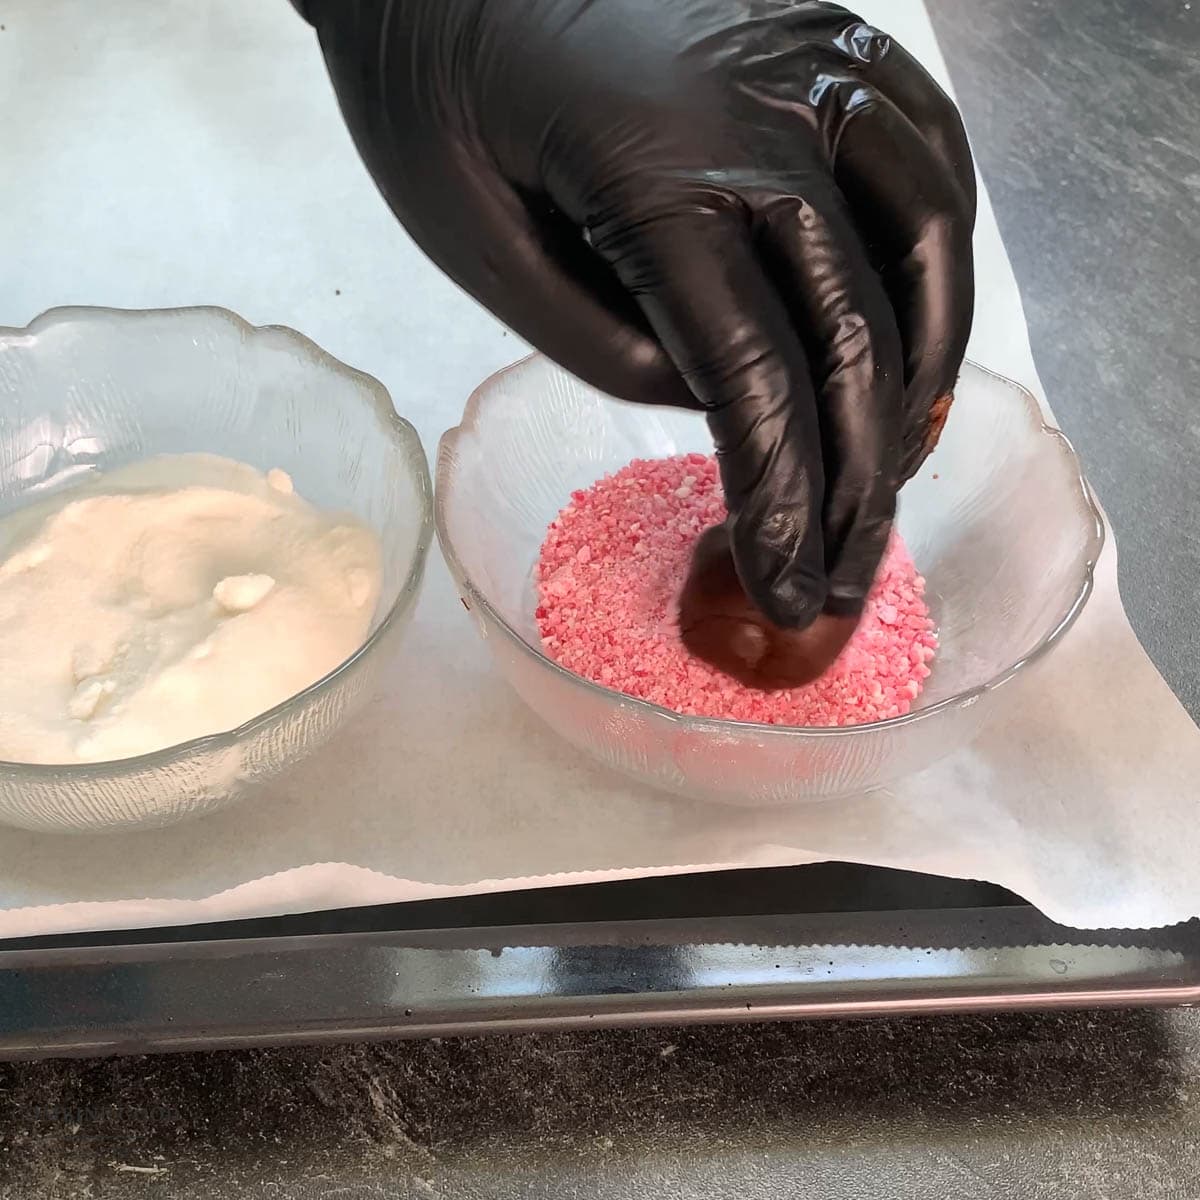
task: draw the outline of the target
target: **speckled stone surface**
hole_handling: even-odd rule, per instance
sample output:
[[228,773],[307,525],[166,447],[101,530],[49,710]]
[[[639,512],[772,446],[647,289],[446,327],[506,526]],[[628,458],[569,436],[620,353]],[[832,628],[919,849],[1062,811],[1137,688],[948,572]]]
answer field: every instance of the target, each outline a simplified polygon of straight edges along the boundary
[[[608,1033],[0,1067],[0,1197],[202,1197],[206,1200],[428,1198],[761,1197],[1064,1200],[1200,1196],[1200,1021],[1191,1013],[1138,1012]],[[931,0],[931,6],[964,102],[1025,298],[1038,362],[1061,419],[1080,446],[1119,535],[1126,603],[1153,656],[1195,713],[1200,702],[1200,658],[1194,653],[1194,596],[1200,593],[1200,497],[1192,470],[1200,461],[1200,75],[1200,5],[1176,0]]]
[[1200,6],[1186,0],[1089,0],[1077,4],[1043,0],[928,0],[1023,294],[1035,358],[1058,419],[1076,444],[1118,536],[1121,593],[1135,628],[1153,659],[1194,716],[1200,718],[1200,656],[1197,652],[1195,598],[1200,592],[1200,158]]
[[840,1024],[807,1024],[424,1042],[386,1046],[17,1066],[0,1069],[5,1196],[231,1198],[474,1198],[779,1197],[1047,1198],[1193,1197],[1200,1177],[1200,1029],[1190,1016],[1132,1013]]

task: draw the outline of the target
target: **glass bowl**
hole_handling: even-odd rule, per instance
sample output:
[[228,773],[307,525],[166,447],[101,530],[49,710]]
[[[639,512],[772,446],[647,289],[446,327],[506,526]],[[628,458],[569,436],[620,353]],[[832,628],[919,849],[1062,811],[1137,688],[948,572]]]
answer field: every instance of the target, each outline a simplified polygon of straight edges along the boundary
[[0,515],[103,470],[155,455],[203,451],[228,456],[264,470],[279,466],[293,477],[298,493],[320,508],[352,512],[377,532],[383,546],[383,592],[368,638],[357,652],[322,680],[236,730],[195,740],[137,758],[84,765],[44,766],[0,761],[0,821],[30,829],[84,831],[160,826],[226,805],[307,755],[340,727],[374,683],[396,646],[417,598],[432,530],[432,490],[425,455],[413,426],[397,416],[381,383],[342,364],[294,331],[276,327],[256,328],[218,307],[139,312],[67,307],[50,311],[22,330],[0,328]]
[[1014,692],[1004,686],[1051,650],[1077,618],[1088,598],[1104,536],[1102,521],[1068,440],[1043,423],[1037,400],[1019,386],[970,364],[963,370],[954,408],[938,450],[903,494],[898,526],[928,584],[928,599],[939,630],[940,650],[918,707],[906,717],[845,729],[790,728],[683,716],[588,682],[543,655],[535,620],[533,567],[548,525],[577,490],[635,458],[712,450],[704,418],[695,412],[624,405],[584,385],[537,355],[488,379],[471,397],[461,425],[443,436],[438,455],[435,511],[439,540],[464,600],[503,674],[531,708],[565,739],[636,780],[686,796],[744,805],[786,804],[866,791],[918,771],[970,741]]

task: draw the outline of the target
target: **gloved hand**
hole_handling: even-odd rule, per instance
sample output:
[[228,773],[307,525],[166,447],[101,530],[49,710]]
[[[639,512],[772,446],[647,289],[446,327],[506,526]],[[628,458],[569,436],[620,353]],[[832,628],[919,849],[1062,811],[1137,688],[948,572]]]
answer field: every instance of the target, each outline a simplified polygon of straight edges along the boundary
[[860,612],[891,530],[897,490],[917,469],[937,436],[965,351],[973,310],[974,170],[962,124],[952,103],[903,48],[837,5],[805,0],[295,0],[316,27],[342,109],[364,159],[396,215],[435,263],[520,335],[584,380],[627,400],[703,408],[717,448],[730,516],[727,529],[738,580],[777,633],[806,630],[821,613],[851,618]]

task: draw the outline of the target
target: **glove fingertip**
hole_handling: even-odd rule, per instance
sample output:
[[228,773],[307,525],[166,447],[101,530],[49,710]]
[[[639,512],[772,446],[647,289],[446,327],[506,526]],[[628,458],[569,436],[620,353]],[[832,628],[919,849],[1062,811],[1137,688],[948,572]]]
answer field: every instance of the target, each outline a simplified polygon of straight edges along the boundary
[[866,594],[830,594],[825,601],[824,613],[832,617],[847,618],[856,618],[861,616],[865,609],[866,601]]
[[806,547],[803,554],[780,554],[775,547],[764,545],[757,530],[739,533],[739,525],[735,524],[732,537],[734,558],[740,580],[750,600],[771,623],[781,629],[800,631],[812,625],[824,610],[828,594],[828,584],[824,571],[823,557],[819,547]]
[[841,558],[830,580],[824,611],[831,616],[861,616],[872,590],[892,534],[893,520],[879,518],[854,533],[846,544]]

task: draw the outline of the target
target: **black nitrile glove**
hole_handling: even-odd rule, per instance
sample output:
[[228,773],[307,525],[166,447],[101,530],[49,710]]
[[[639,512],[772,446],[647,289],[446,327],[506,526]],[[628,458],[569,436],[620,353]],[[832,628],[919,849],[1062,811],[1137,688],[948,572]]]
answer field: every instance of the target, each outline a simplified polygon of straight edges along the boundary
[[859,613],[886,544],[899,487],[924,460],[961,366],[972,318],[975,177],[958,111],[922,68],[889,38],[834,4],[796,0],[295,0],[315,25],[342,108],[360,151],[395,214],[435,262],[517,333],[581,378],[626,400],[704,408],[720,458],[736,573],[755,604],[777,627],[804,630],[822,611],[841,616]]

